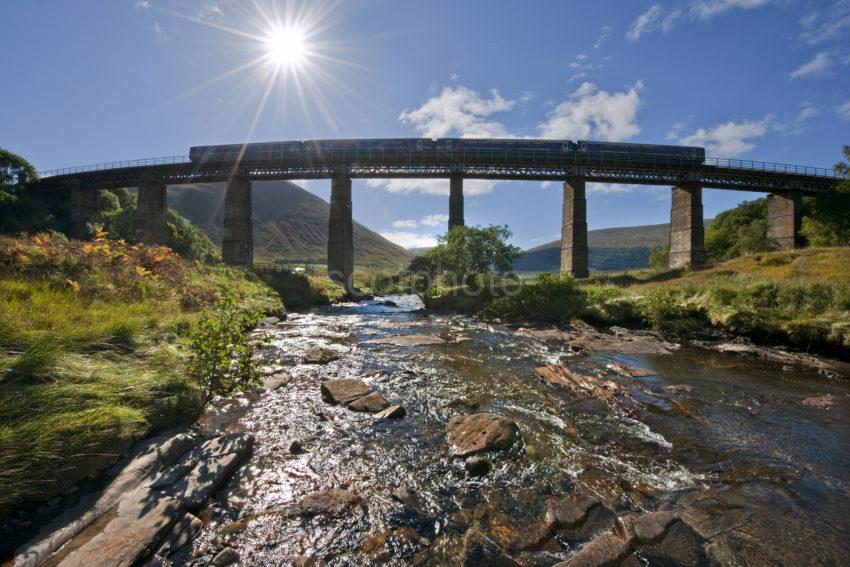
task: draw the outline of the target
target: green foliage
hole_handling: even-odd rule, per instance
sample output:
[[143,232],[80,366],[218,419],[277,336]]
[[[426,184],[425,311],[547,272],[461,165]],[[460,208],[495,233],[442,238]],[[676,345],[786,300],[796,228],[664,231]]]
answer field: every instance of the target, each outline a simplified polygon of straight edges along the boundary
[[334,282],[324,275],[301,273],[297,273],[278,266],[270,266],[268,267],[258,267],[254,270],[262,280],[278,294],[288,309],[297,310],[303,310],[314,306],[327,305],[334,301],[342,300],[346,293],[344,288]]
[[579,292],[574,278],[566,274],[539,274],[533,283],[520,286],[516,292],[495,299],[487,310],[492,314],[514,320],[528,320],[550,322],[557,322],[570,319],[579,313],[584,307],[583,294]]
[[461,278],[483,274],[503,274],[511,270],[513,261],[521,255],[521,249],[506,242],[512,233],[507,226],[491,226],[485,227],[470,227],[460,226],[452,228],[447,234],[440,237],[438,246],[434,247],[425,254],[425,260],[416,259],[412,262],[411,269],[423,267],[430,271],[449,272]]
[[37,175],[33,166],[25,159],[5,149],[0,148],[0,192],[20,190],[27,183],[37,179]]
[[670,244],[662,246],[653,247],[650,252],[649,263],[650,267],[656,270],[663,270],[669,267]]
[[[850,244],[850,179],[839,184],[833,191],[806,198],[805,203],[808,213],[802,222],[802,233],[810,243],[816,246],[845,246]],[[844,145],[843,152],[848,163],[843,162],[836,164],[835,169],[846,176],[850,170],[850,146]]]
[[233,298],[226,298],[217,305],[201,313],[191,331],[189,336],[190,358],[188,365],[188,373],[201,385],[207,402],[216,395],[227,395],[235,391],[245,391],[260,385],[262,375],[254,359],[256,344],[248,339],[246,331],[257,324],[262,315],[259,310],[247,313],[238,308]]
[[718,261],[724,261],[744,254],[768,251],[770,248],[766,233],[767,199],[756,199],[758,200],[744,202],[734,208],[718,214],[708,227],[705,236],[706,249],[709,256]]

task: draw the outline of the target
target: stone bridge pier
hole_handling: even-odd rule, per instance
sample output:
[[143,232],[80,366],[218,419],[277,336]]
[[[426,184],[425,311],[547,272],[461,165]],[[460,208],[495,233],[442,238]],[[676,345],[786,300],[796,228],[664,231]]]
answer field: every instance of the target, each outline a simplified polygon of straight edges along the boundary
[[799,232],[801,224],[801,212],[802,196],[798,191],[786,194],[776,193],[770,194],[767,199],[767,238],[772,247],[777,250],[791,250],[797,247],[799,240]]
[[225,194],[224,211],[224,220],[222,246],[222,258],[225,264],[248,267],[253,267],[253,232],[251,184],[250,180],[238,176],[234,176],[227,182]]
[[582,177],[577,176],[568,178],[563,184],[563,197],[560,270],[562,274],[570,274],[578,278],[585,278],[589,276],[587,232],[586,180]]
[[151,244],[166,244],[168,240],[166,185],[159,181],[141,181],[138,185],[136,236],[138,241]]
[[341,284],[349,291],[354,291],[353,279],[354,261],[353,223],[352,208],[352,184],[350,175],[346,172],[338,172],[331,180],[331,193],[328,232],[327,267],[329,277]]
[[696,268],[702,266],[705,260],[702,194],[702,186],[697,182],[688,182],[672,188],[672,197],[670,231],[670,242],[669,267],[673,269],[686,268]]
[[463,183],[463,178],[460,173],[455,173],[450,178],[449,213],[448,229],[450,230],[457,226],[464,226],[464,206]]

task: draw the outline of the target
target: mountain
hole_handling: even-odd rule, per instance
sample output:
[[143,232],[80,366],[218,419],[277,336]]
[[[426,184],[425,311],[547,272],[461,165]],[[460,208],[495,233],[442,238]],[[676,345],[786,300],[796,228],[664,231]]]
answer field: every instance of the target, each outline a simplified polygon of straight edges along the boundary
[[[649,266],[650,248],[667,245],[669,241],[669,223],[661,224],[592,230],[588,232],[589,264],[591,269],[603,271],[644,268]],[[560,266],[560,241],[558,240],[528,250],[514,264],[514,268],[519,271],[558,271]],[[704,225],[708,226],[711,220],[706,220]]]
[[[280,260],[310,263],[326,263],[329,213],[329,203],[293,183],[285,181],[253,181],[252,186],[255,260],[270,261]],[[172,186],[168,192],[168,205],[199,226],[220,246],[222,236],[223,221],[224,183]],[[411,253],[355,221],[354,234],[355,264],[392,267],[407,265],[413,257]]]

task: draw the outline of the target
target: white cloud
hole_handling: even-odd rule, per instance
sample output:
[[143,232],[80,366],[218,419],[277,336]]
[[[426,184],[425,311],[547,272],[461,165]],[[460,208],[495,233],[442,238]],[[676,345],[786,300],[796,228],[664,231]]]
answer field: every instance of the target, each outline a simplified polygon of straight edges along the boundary
[[844,103],[836,107],[836,112],[845,120],[850,121],[850,99]]
[[640,15],[629,27],[626,34],[628,40],[633,42],[638,40],[644,34],[657,28],[663,12],[662,7],[658,4],[654,4],[645,12]]
[[586,185],[587,193],[596,194],[611,194],[630,193],[639,187],[639,186],[628,184],[600,183],[589,183]]
[[151,6],[149,1],[147,0],[138,0],[134,3],[134,7],[137,9],[145,10],[145,11],[149,10]]
[[800,20],[802,30],[800,36],[802,40],[811,45],[816,45],[824,42],[842,38],[850,32],[850,0],[833,0],[830,5],[821,11],[811,12]]
[[681,144],[705,147],[708,154],[719,157],[728,158],[739,157],[755,147],[754,140],[762,137],[768,132],[773,120],[770,115],[760,120],[746,120],[739,122],[730,121],[707,128],[701,128],[688,135],[682,135],[683,128],[679,124],[678,132],[676,126],[667,137]]
[[449,215],[444,213],[440,213],[438,214],[433,214],[424,216],[421,221],[421,225],[431,227],[438,226],[447,223],[449,219]]
[[460,77],[461,76],[457,73],[453,73],[450,77],[451,80],[453,81],[457,81]]
[[695,0],[691,2],[691,11],[694,16],[700,19],[709,19],[715,16],[736,8],[745,9],[752,9],[760,7],[767,4],[769,0]]
[[733,9],[754,9],[768,4],[771,0],[691,0],[686,9],[675,7],[665,13],[665,9],[659,4],[654,4],[646,11],[638,16],[627,29],[626,39],[633,42],[639,40],[643,35],[658,30],[668,34],[680,21],[687,19],[705,21]]
[[773,129],[785,136],[798,135],[804,131],[809,121],[817,117],[821,113],[820,109],[808,102],[804,102],[801,106],[800,111],[792,118],[783,122],[777,122],[773,124]]
[[600,29],[600,33],[596,41],[593,46],[595,50],[598,50],[606,40],[610,37],[613,27],[609,25],[605,25]]
[[393,222],[393,228],[416,228],[418,225],[418,221],[411,219],[402,219]]
[[823,51],[815,55],[815,57],[802,65],[790,74],[790,79],[806,78],[819,76],[824,74],[830,67],[832,62],[828,53],[829,52]]
[[159,22],[155,22],[153,28],[156,35],[160,42],[167,43],[170,39],[168,35],[162,28]]
[[616,140],[621,141],[626,140],[638,134],[640,129],[636,122],[636,115],[641,102],[638,92],[642,87],[640,81],[627,91],[610,93],[600,89],[593,83],[585,82],[563,102],[548,114],[546,121],[538,126],[541,137],[552,138]]
[[[402,193],[419,192],[432,195],[449,195],[449,179],[428,179],[397,178],[393,179],[367,179],[367,186],[385,189],[392,193]],[[469,196],[478,195],[491,192],[497,181],[473,179],[464,179],[464,195]]]
[[437,239],[435,235],[422,235],[410,232],[402,231],[385,231],[380,233],[381,236],[405,248],[433,247],[437,245]]
[[410,124],[423,136],[433,138],[443,137],[456,131],[461,137],[510,137],[506,129],[502,124],[486,119],[493,113],[509,111],[515,105],[515,101],[504,99],[495,88],[490,91],[490,98],[483,98],[476,92],[464,86],[444,87],[439,95],[431,98],[418,108],[400,113],[399,119],[406,124]]

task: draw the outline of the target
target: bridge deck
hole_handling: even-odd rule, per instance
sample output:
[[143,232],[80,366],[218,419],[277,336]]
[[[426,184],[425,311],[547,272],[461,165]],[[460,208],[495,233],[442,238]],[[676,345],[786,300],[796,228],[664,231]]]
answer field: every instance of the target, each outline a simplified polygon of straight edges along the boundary
[[114,188],[134,185],[143,180],[160,181],[170,185],[225,181],[235,174],[252,180],[305,179],[329,178],[341,173],[357,178],[447,178],[454,174],[473,179],[526,180],[562,180],[574,176],[584,177],[590,182],[660,185],[673,185],[684,182],[700,182],[703,187],[750,191],[818,193],[829,189],[844,177],[839,173],[828,169],[763,162],[709,158],[703,163],[664,157],[584,152],[567,152],[556,154],[532,150],[507,151],[499,150],[482,150],[446,151],[423,153],[392,150],[362,152],[347,150],[327,153],[307,159],[281,155],[261,161],[253,160],[250,164],[220,163],[192,163],[186,155],[93,165],[42,172],[36,186],[45,190],[60,190],[78,187]]

